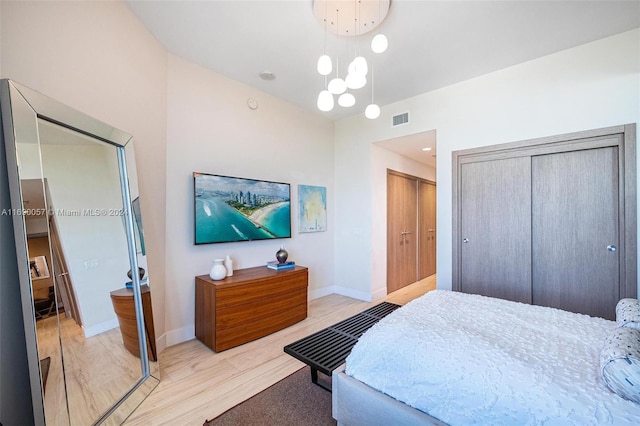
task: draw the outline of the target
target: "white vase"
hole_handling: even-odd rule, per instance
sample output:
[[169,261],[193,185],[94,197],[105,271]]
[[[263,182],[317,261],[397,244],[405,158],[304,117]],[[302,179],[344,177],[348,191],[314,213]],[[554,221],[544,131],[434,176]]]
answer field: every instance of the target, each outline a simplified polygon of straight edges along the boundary
[[229,277],[233,275],[233,262],[229,255],[227,255],[224,261],[224,265],[226,269],[226,276]]
[[225,278],[227,274],[227,271],[223,263],[224,259],[214,259],[213,261],[213,265],[209,274],[211,279],[214,280],[221,280]]

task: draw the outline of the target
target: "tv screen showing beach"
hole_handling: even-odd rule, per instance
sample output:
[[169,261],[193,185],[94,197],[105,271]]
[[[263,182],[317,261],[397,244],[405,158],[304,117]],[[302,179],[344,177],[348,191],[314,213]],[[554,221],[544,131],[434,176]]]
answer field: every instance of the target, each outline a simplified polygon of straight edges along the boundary
[[291,238],[290,197],[290,184],[198,173],[194,172],[195,244],[202,244],[287,238]]

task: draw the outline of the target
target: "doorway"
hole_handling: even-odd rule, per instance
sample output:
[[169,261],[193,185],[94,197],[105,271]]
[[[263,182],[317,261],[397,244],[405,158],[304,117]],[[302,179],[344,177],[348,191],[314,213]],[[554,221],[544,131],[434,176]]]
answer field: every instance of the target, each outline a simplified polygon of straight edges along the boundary
[[387,292],[390,293],[436,273],[436,183],[425,179],[388,169],[387,174]]

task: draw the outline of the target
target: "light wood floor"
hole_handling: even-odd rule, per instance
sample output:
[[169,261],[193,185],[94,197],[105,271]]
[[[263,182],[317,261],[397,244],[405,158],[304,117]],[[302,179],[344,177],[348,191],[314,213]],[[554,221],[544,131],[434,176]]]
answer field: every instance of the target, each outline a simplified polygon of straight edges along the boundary
[[[140,360],[125,349],[119,327],[86,339],[82,330],[73,319],[60,316],[60,335],[58,335],[58,317],[54,315],[36,322],[38,337],[38,348],[40,360],[50,356],[51,362],[45,390],[45,409],[47,424],[56,425],[70,424],[79,425],[91,424],[116,401],[120,399],[137,381],[141,374]],[[69,415],[67,415],[65,397],[65,382],[69,403]],[[62,358],[64,362],[64,381],[62,373]],[[64,354],[60,350],[60,343],[64,348]]]
[[396,291],[379,301],[369,303],[338,295],[331,295],[311,301],[309,305],[309,316],[304,321],[256,341],[216,354],[196,339],[168,348],[160,354],[161,382],[125,423],[125,425],[202,425],[205,420],[213,418],[303,367],[303,363],[284,353],[283,346],[340,321],[384,300],[402,305],[436,287],[435,275]]

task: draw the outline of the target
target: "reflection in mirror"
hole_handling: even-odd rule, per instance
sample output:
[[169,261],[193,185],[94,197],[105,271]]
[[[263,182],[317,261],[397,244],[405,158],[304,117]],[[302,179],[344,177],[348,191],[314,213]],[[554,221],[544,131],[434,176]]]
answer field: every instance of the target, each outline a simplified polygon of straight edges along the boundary
[[[25,117],[21,126],[14,110],[15,146],[20,186],[29,273],[27,279],[35,321],[38,363],[46,422],[50,424],[121,424],[157,383],[157,361],[146,258],[132,143],[112,142],[108,137],[121,133],[85,116],[70,114],[68,108],[62,107],[58,116],[69,118],[69,126],[44,115]],[[140,266],[140,275],[130,272]],[[20,91],[35,97],[27,88]],[[39,114],[38,103],[30,102]],[[87,128],[101,130],[93,134]]]

